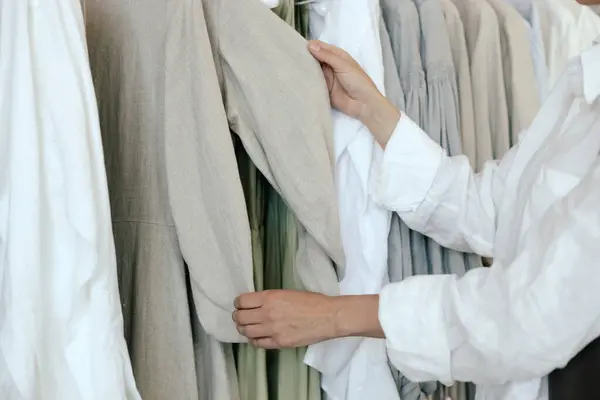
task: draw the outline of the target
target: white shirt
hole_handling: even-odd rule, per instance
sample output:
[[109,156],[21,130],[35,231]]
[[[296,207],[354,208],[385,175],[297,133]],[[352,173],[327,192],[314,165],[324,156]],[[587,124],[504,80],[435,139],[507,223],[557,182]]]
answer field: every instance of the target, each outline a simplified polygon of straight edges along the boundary
[[[373,202],[369,195],[369,184],[373,162],[382,160],[383,153],[366,127],[360,122],[334,110],[333,119],[336,166],[336,179],[342,239],[346,260],[345,274],[340,284],[340,293],[345,294],[377,294],[387,281],[387,239],[390,227],[391,213]],[[386,400],[399,400],[399,395],[388,364],[384,339],[345,338],[311,346],[304,361],[322,373],[322,387],[332,400],[363,400],[367,398]],[[344,49],[358,61],[380,89],[385,85],[381,44],[379,33],[380,11],[378,0],[347,0],[343,1],[325,1],[313,6],[311,16],[311,35]]]
[[565,68],[569,59],[576,56],[591,45],[593,41],[600,33],[600,17],[588,7],[583,6],[572,0],[547,0],[535,2],[535,8],[539,17],[539,23],[542,33],[546,55],[546,60],[548,67],[548,87],[552,88]]
[[372,189],[377,201],[398,213],[410,227],[430,236],[444,246],[494,257],[493,267],[472,270],[460,279],[455,276],[418,276],[385,287],[380,296],[380,320],[387,338],[388,354],[394,365],[412,381],[439,380],[448,384],[454,381],[473,381],[478,385],[477,398],[481,400],[539,400],[547,398],[547,388],[541,378],[566,363],[587,344],[600,335],[600,248],[598,241],[600,234],[600,48],[598,44],[572,61],[529,129],[501,161],[488,163],[481,173],[474,175],[465,156],[449,158],[412,120],[403,115],[386,149],[378,181]]
[[0,5],[0,389],[0,398],[14,400],[140,400],[135,384],[124,338],[108,197],[97,109],[88,61],[80,0],[1,0]]

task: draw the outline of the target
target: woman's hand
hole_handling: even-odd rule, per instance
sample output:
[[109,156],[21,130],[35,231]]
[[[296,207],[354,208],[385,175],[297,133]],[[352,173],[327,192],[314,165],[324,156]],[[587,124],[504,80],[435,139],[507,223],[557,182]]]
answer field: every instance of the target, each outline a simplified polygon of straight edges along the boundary
[[286,290],[275,290],[244,294],[236,299],[233,317],[239,332],[248,338],[255,346],[268,349],[301,347],[334,338],[350,336],[384,337],[378,319],[378,296],[349,296],[331,297],[316,293]]
[[309,41],[309,49],[312,55],[321,63],[329,91],[332,106],[342,112],[363,122],[370,130],[382,147],[386,145],[400,117],[400,113],[380,92],[374,83],[361,67],[350,55],[340,48],[318,41]]

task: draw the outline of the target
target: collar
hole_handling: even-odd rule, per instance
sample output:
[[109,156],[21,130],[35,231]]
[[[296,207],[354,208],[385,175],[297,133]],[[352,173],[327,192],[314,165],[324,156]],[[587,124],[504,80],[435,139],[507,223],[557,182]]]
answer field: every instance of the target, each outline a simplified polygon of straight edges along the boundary
[[585,100],[590,104],[600,97],[600,36],[594,41],[594,45],[589,49],[582,53],[581,60],[583,75],[583,83],[584,87],[583,89]]

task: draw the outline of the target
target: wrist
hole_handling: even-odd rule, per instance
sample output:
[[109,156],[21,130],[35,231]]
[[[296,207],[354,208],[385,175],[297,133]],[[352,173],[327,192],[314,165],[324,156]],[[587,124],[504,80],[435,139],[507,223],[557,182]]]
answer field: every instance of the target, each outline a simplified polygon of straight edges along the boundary
[[334,308],[334,314],[332,318],[333,334],[335,338],[355,336],[362,337],[370,337],[383,338],[383,332],[378,318],[379,302],[379,295],[358,295],[356,296],[341,296],[333,298]]
[[400,111],[384,96],[378,93],[378,97],[367,103],[361,117],[361,121],[371,132],[379,144],[380,144],[383,149],[387,144],[396,127],[401,116]]

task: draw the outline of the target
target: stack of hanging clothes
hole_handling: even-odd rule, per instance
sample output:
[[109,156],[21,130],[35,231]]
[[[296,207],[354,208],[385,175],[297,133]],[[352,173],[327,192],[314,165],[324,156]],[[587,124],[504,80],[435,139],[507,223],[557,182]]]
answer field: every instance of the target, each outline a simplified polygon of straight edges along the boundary
[[[284,0],[272,11],[257,0],[149,0],[143,4],[113,0],[85,0],[86,27],[90,60],[99,107],[109,188],[126,338],[139,391],[145,400],[183,399],[204,400],[322,399],[319,374],[303,364],[304,349],[265,352],[244,344],[231,320],[234,297],[246,291],[285,288],[337,294],[345,263],[340,237],[334,170],[334,151],[330,109],[320,68],[305,50],[309,27],[307,6]],[[380,0],[381,18],[378,24],[387,96],[451,155],[465,155],[475,169],[503,155],[530,123],[568,57],[578,53],[600,34],[600,16],[570,0],[535,2],[531,0]],[[392,283],[417,274],[451,273],[460,275],[483,264],[478,256],[445,249],[423,235],[413,232],[394,214],[388,241],[388,273]],[[465,384],[443,389],[438,383],[413,383],[391,368],[402,400],[442,399],[463,400],[474,396]]]

